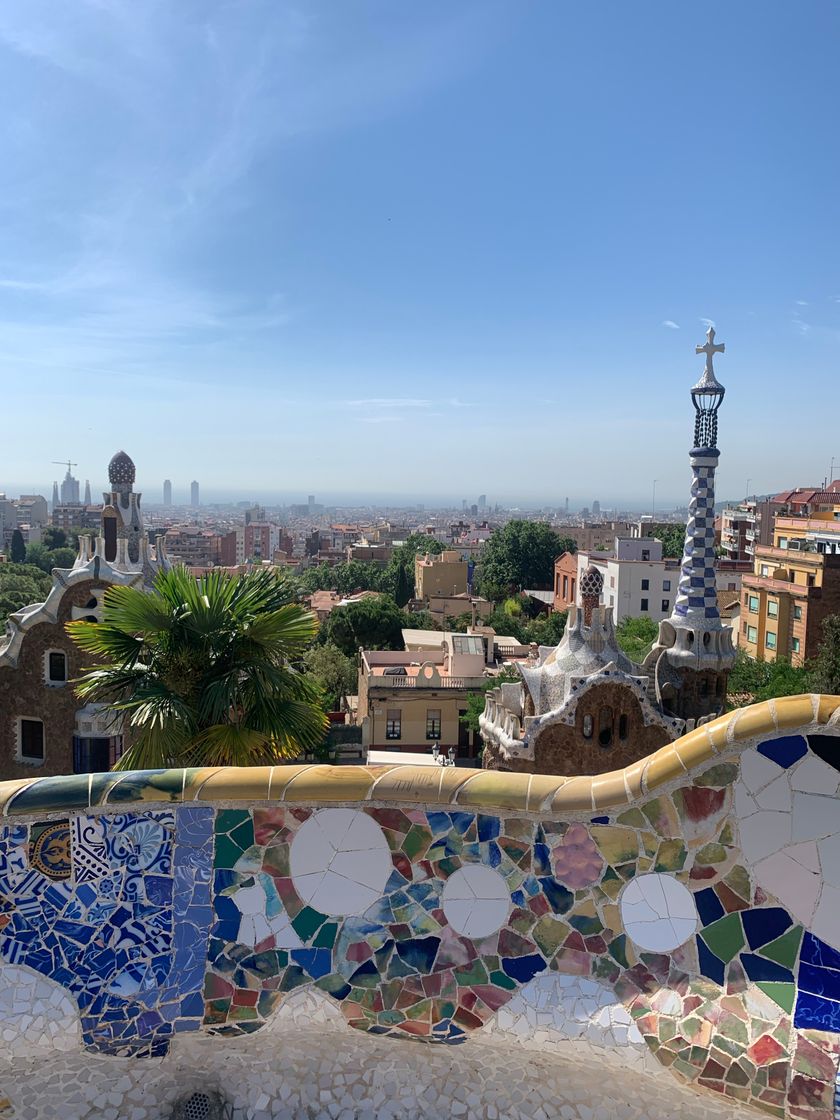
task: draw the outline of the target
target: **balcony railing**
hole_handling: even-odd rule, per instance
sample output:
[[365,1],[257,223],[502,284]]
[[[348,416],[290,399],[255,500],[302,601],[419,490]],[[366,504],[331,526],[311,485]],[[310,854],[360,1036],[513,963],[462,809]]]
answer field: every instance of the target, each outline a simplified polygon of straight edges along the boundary
[[390,676],[375,676],[370,678],[368,684],[369,690],[380,689],[425,689],[434,690],[449,689],[464,690],[480,688],[487,682],[488,678],[484,677],[441,677],[436,680],[424,677],[412,676],[388,675]]

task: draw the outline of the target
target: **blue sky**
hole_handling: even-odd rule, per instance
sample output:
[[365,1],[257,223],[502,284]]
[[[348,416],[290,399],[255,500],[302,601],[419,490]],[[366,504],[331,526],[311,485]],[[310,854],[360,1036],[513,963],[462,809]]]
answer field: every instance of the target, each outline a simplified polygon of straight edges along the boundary
[[721,413],[719,495],[820,481],[840,452],[836,405],[840,354],[839,150],[840,8],[831,1],[757,4],[534,0],[336,0],[295,5],[274,0],[3,0],[0,19],[0,367],[3,390],[0,489],[45,488],[56,474],[49,460],[70,456],[97,488],[112,450],[124,446],[138,463],[138,482],[152,499],[166,476],[182,491],[195,476],[206,492],[360,494],[551,501],[646,501],[656,477],[658,502],[685,500],[692,419],[688,390],[703,366],[693,352],[711,318],[728,350],[716,370],[729,391]]

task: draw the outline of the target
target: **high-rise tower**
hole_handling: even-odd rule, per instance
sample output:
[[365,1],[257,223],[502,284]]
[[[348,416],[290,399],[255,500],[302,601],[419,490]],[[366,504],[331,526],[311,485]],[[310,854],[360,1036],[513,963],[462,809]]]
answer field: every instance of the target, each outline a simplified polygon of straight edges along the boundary
[[696,353],[705,353],[705,368],[691,395],[695,411],[694,444],[690,453],[692,487],[678,590],[670,618],[660,623],[658,639],[645,661],[645,666],[654,667],[657,696],[666,709],[683,719],[698,720],[719,714],[724,710],[728,676],[735,659],[731,627],[723,624],[718,610],[715,575],[714,478],[720,454],[717,445],[717,414],[725,393],[724,387],[716,378],[713,367],[713,355],[724,352],[725,345],[715,343],[715,329],[709,326],[706,344],[696,346]]
[[197,508],[200,504],[199,497],[199,482],[194,480],[191,484],[190,493],[190,503],[193,508]]
[[91,503],[91,494],[90,481],[86,480],[85,484],[84,497],[84,504],[88,507]]
[[166,479],[163,484],[163,504],[168,507],[172,505],[172,480]]

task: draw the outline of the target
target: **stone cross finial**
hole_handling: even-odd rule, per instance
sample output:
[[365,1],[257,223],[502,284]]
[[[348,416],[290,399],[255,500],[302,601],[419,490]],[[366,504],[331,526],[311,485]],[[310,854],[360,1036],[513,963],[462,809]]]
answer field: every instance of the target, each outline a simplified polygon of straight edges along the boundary
[[705,353],[706,357],[705,371],[714,378],[714,373],[712,361],[714,353],[723,353],[725,350],[725,344],[715,344],[714,339],[716,334],[714,327],[709,326],[706,333],[707,341],[704,345],[696,345],[695,350],[696,354]]

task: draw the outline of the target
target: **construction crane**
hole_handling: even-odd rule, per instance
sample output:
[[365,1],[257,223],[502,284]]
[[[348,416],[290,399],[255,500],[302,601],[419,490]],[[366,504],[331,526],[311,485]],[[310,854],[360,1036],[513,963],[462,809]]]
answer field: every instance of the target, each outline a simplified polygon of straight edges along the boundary
[[69,460],[65,461],[63,460],[61,461],[52,461],[53,464],[58,465],[65,465],[67,468],[67,473],[70,474],[70,468],[79,464]]

